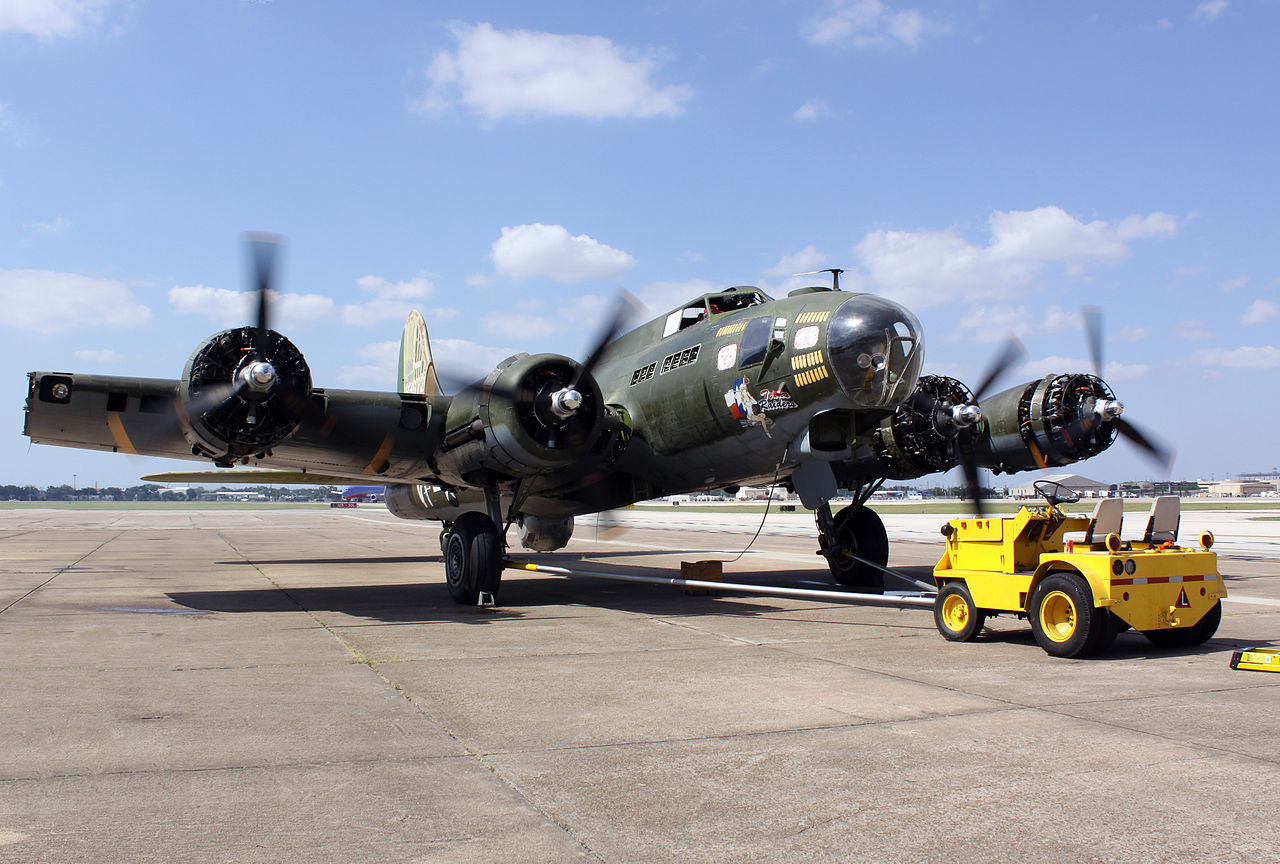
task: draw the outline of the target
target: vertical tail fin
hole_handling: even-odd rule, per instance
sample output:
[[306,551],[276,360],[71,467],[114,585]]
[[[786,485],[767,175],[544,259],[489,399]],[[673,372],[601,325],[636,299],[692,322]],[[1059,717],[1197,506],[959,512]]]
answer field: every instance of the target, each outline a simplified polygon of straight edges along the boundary
[[398,392],[422,395],[435,395],[441,392],[432,355],[424,318],[418,310],[413,310],[408,316],[402,337],[398,373]]

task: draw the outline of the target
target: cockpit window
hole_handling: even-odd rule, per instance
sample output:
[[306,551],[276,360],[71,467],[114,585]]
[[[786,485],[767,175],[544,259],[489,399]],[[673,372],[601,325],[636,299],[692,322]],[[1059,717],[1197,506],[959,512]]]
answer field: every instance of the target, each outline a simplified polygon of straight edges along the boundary
[[709,315],[716,315],[740,310],[768,302],[770,298],[758,289],[743,286],[720,294],[707,295],[689,303],[684,308],[673,311],[667,316],[663,331],[663,339],[701,321]]
[[717,295],[712,295],[707,298],[708,305],[711,313],[716,314],[735,311],[766,302],[764,295],[754,289]]
[[771,331],[772,317],[762,317],[753,319],[748,323],[741,340],[739,369],[745,369],[763,362],[767,352]]

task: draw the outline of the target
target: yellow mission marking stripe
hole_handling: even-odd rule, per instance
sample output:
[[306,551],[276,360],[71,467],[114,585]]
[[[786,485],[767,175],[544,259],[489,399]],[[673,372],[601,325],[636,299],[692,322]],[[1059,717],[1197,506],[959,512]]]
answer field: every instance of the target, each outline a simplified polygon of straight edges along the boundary
[[798,315],[796,319],[797,323],[806,323],[825,322],[830,318],[831,310],[817,311],[805,312]]
[[115,442],[116,448],[120,451],[128,454],[137,455],[137,451],[129,438],[119,414],[115,412],[107,412],[107,424]]
[[747,322],[741,322],[734,324],[726,325],[719,328],[716,333],[717,337],[732,335],[743,332],[745,330]]
[[823,350],[818,350],[804,355],[792,356],[792,362],[793,370],[796,370],[811,366],[819,365],[823,363]]
[[384,462],[394,446],[394,436],[390,433],[388,433],[378,450],[370,462],[365,468],[362,473],[366,475],[377,473],[377,469]]
[[796,373],[795,380],[797,386],[807,386],[829,377],[828,371],[826,366],[806,370]]

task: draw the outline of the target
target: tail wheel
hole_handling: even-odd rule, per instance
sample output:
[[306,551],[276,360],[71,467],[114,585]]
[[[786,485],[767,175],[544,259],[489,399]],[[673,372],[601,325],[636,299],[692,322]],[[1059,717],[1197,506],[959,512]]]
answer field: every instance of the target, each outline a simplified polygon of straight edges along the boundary
[[1142,631],[1144,636],[1154,645],[1167,648],[1190,647],[1202,644],[1215,634],[1221,621],[1221,604],[1218,600],[1195,625],[1165,630]]
[[496,599],[502,570],[502,542],[497,530],[487,515],[477,512],[468,512],[462,514],[454,523],[444,539],[444,559],[448,590],[453,600],[461,605],[478,605],[482,591]]
[[1116,628],[1107,609],[1093,606],[1092,592],[1084,578],[1075,573],[1055,572],[1046,576],[1032,592],[1028,611],[1036,641],[1048,653],[1054,656],[1073,658],[1087,656],[1108,645],[1115,637]]
[[976,608],[966,584],[959,581],[950,581],[941,589],[935,601],[934,612],[935,623],[940,633],[949,641],[966,642],[974,640],[985,624],[985,614]]

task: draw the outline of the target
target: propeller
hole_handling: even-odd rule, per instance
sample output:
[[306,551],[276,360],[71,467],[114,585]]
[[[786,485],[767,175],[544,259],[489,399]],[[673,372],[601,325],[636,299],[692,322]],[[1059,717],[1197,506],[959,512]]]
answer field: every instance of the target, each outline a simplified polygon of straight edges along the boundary
[[[1124,405],[1116,399],[1096,400],[1092,412],[1072,425],[1068,433],[1075,437],[1084,434],[1089,434],[1101,424],[1109,423],[1124,437],[1136,445],[1146,457],[1159,466],[1167,476],[1171,471],[1176,453],[1171,449],[1155,441],[1134,424],[1123,417]],[[1103,367],[1103,338],[1102,309],[1096,306],[1083,306],[1081,312],[1095,375],[1101,380]]]
[[966,497],[971,501],[976,515],[980,518],[984,515],[981,494],[979,468],[974,450],[973,429],[983,418],[979,404],[998,380],[1010,369],[1024,360],[1027,355],[1026,349],[1014,335],[1010,334],[1002,344],[990,363],[969,404],[951,406],[952,424],[957,431],[957,453],[965,479]]
[[[277,371],[268,358],[272,337],[269,325],[270,315],[270,296],[275,264],[282,238],[277,235],[262,233],[247,233],[244,238],[250,254],[251,280],[257,293],[256,304],[256,321],[252,328],[251,341],[253,356],[238,366],[230,381],[203,385],[196,396],[182,406],[189,416],[198,417],[228,404],[236,397],[252,403],[267,398],[280,380]],[[253,426],[257,421],[257,415],[252,405],[245,421]]]
[[550,425],[551,442],[556,441],[556,427],[566,425],[589,399],[579,388],[581,382],[594,371],[604,356],[609,346],[624,330],[641,308],[639,301],[627,291],[621,290],[604,326],[599,330],[585,359],[570,376],[556,380],[545,380],[541,386],[534,387],[523,381],[513,386],[504,386],[491,381],[467,382],[447,373],[441,373],[440,377],[453,391],[482,390],[515,403],[533,407]]

